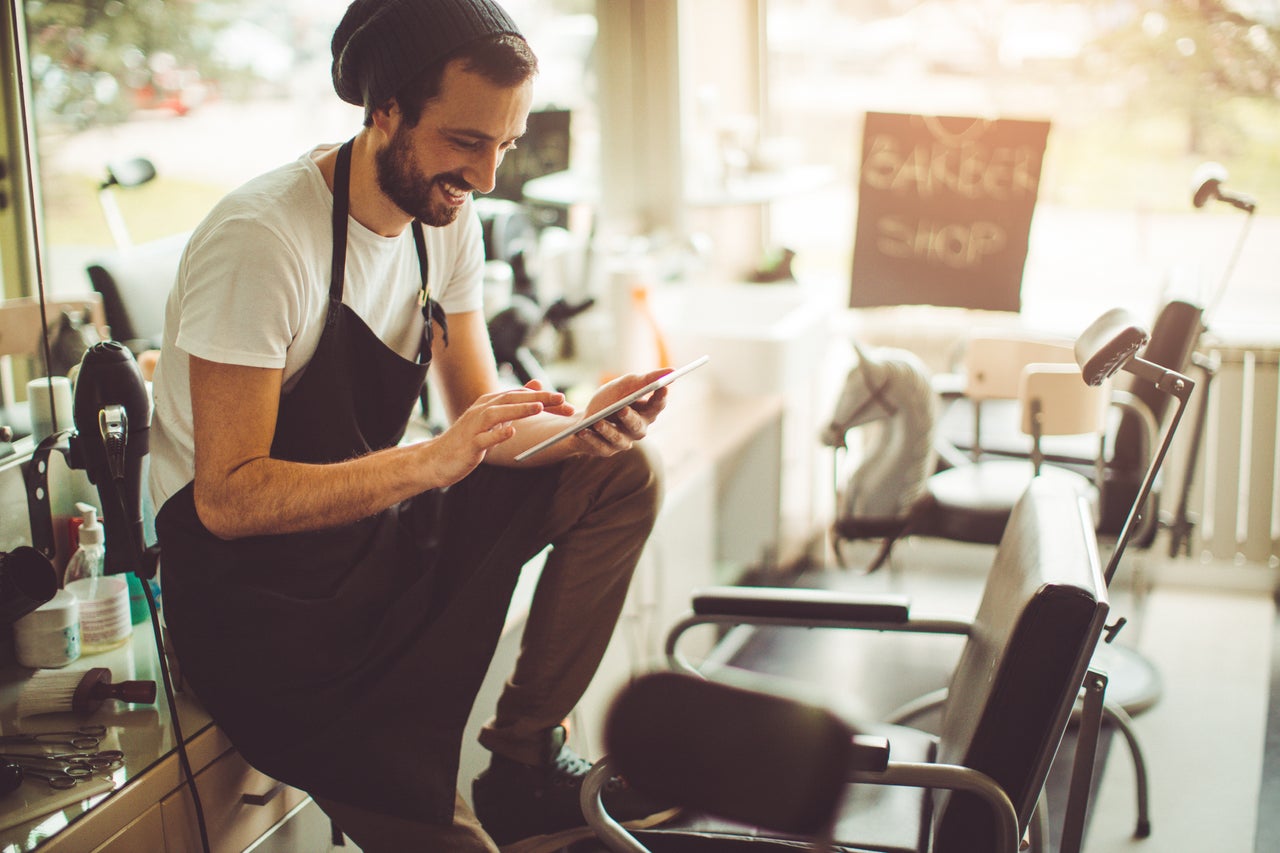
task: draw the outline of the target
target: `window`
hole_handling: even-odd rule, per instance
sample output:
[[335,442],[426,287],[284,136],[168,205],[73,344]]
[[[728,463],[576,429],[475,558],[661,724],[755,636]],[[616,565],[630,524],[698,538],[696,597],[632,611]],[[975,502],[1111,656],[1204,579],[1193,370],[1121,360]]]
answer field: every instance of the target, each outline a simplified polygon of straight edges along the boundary
[[[80,292],[88,287],[84,268],[96,255],[190,231],[223,194],[254,176],[289,161],[317,143],[342,141],[360,129],[362,112],[335,97],[330,80],[330,37],[350,0],[291,0],[270,4],[233,0],[123,2],[116,0],[32,0],[25,5],[43,210],[42,227],[47,283],[53,292]],[[596,34],[591,0],[508,0],[505,6],[539,52],[541,67],[535,108],[554,106],[573,111],[574,144],[592,156],[592,88],[584,85]],[[134,187],[127,166],[141,157],[153,164],[156,176]],[[103,189],[113,173],[119,181]]]
[[[1049,0],[925,0],[769,0],[764,28],[767,44],[765,141],[794,161],[829,165],[837,178],[826,188],[779,200],[771,208],[772,239],[796,250],[798,269],[847,293],[856,213],[862,119],[868,110],[927,115],[1048,119],[1051,123],[1023,282],[1024,314],[1076,332],[1102,305],[1121,304],[1149,317],[1161,296],[1184,295],[1211,302],[1225,280],[1228,285],[1208,317],[1214,329],[1272,336],[1280,321],[1268,248],[1280,235],[1280,173],[1274,156],[1280,145],[1280,20],[1274,4],[1084,3]],[[1198,165],[1217,160],[1229,169],[1231,187],[1257,197],[1259,214],[1253,220],[1225,205],[1191,206],[1191,181]]]

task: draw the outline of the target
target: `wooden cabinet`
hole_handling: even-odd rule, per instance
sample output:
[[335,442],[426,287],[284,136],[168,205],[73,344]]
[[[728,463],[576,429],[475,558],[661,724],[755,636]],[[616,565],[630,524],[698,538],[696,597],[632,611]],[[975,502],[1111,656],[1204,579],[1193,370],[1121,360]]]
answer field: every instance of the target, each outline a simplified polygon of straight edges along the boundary
[[[237,752],[231,751],[217,759],[213,764],[195,775],[213,853],[242,851],[269,830],[307,797],[303,792],[283,785],[249,766]],[[198,853],[201,849],[195,812],[190,789],[184,785],[159,803],[165,848],[170,853]]]
[[[34,847],[41,853],[139,853],[198,853],[202,849],[190,790],[182,776],[176,752],[168,753],[113,794]],[[307,797],[303,792],[283,785],[248,766],[218,729],[208,726],[188,741],[188,754],[194,768],[212,851],[219,853],[244,850],[272,828]],[[4,849],[27,850],[29,846]]]
[[101,845],[95,848],[93,853],[138,853],[138,851],[157,851],[165,849],[165,837],[160,805],[157,804],[148,809]]

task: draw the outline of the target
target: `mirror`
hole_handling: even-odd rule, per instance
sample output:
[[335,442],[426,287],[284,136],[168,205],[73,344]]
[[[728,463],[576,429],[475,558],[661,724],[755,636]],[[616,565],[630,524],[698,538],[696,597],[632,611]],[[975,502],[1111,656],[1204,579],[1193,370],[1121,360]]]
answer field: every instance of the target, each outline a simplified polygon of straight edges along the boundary
[[[8,136],[0,157],[16,166],[0,178],[14,204],[8,213],[14,236],[0,239],[0,268],[7,279],[0,308],[0,358],[8,341],[21,348],[0,365],[11,376],[0,404],[0,421],[26,437],[46,410],[55,409],[60,427],[70,426],[70,414],[49,382],[31,396],[26,386],[31,377],[66,376],[89,345],[107,336],[126,345],[137,357],[146,379],[161,340],[165,302],[189,234],[223,195],[240,184],[299,157],[317,144],[345,140],[363,123],[362,110],[335,98],[330,79],[330,37],[350,0],[288,0],[280,4],[255,4],[240,0],[165,5],[163,15],[152,14],[147,4],[76,0],[54,3],[6,1],[5,98]],[[540,96],[558,107],[557,121],[585,109],[583,81],[595,32],[589,4],[578,0],[510,0],[511,11],[534,41],[562,46],[544,56]],[[24,437],[15,444],[0,443],[0,452],[29,452],[35,443]],[[572,45],[562,45],[566,22],[577,34]],[[26,180],[27,163],[34,163],[34,180]],[[539,150],[530,144],[525,159]]]
[[[252,177],[296,157],[318,141],[341,139],[359,126],[360,112],[332,97],[328,72],[328,38],[349,0],[310,0],[257,9],[241,0],[213,0],[200,4],[169,4],[159,17],[141,5],[84,0],[42,5],[7,0],[4,43],[6,117],[7,136],[1,153],[5,198],[0,204],[0,227],[11,230],[0,241],[0,269],[6,278],[0,305],[0,372],[5,373],[0,425],[9,425],[20,441],[0,443],[0,455],[25,448],[32,426],[26,383],[35,376],[65,376],[90,344],[110,336],[140,356],[159,348],[165,300],[189,233],[223,194]],[[246,145],[246,127],[253,127],[253,145]],[[25,175],[28,163],[34,164],[34,181]]]
[[199,4],[168,4],[160,16],[144,4],[75,0],[54,4],[6,0],[4,44],[6,131],[0,225],[0,268],[6,277],[0,304],[0,425],[10,428],[0,454],[48,477],[45,496],[25,495],[33,511],[4,519],[5,537],[34,543],[62,568],[73,549],[72,521],[78,500],[100,508],[105,501],[84,471],[66,464],[73,443],[40,440],[72,426],[72,386],[83,355],[105,339],[117,340],[133,352],[146,380],[159,354],[165,302],[189,233],[223,194],[254,176],[297,157],[318,141],[343,138],[361,123],[360,111],[332,98],[327,65],[329,36],[349,0],[306,0],[264,10],[240,0],[212,0]]

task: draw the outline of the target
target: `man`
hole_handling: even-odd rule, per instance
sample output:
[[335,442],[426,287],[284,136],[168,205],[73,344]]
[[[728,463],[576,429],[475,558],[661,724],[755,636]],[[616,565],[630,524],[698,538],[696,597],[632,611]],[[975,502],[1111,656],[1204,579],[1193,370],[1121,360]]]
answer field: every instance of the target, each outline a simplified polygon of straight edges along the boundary
[[[348,144],[317,149],[231,193],[190,239],[166,311],[164,343],[156,374],[152,472],[168,626],[187,682],[246,758],[263,772],[308,791],[364,850],[535,850],[582,825],[576,792],[589,765],[565,746],[562,722],[582,694],[603,655],[660,500],[656,473],[637,443],[665,405],[664,390],[518,464],[516,454],[581,416],[557,392],[539,387],[501,388],[480,305],[483,246],[470,194],[493,189],[497,166],[524,131],[537,61],[508,15],[491,0],[355,0],[333,35],[333,81],[340,98],[365,107],[365,125]],[[461,732],[498,639],[519,568],[548,543],[554,545],[538,583],[517,665],[479,739],[493,757],[472,788],[477,819],[455,790]],[[452,424],[435,439],[400,445],[429,364]],[[620,378],[597,391],[585,412],[597,411],[662,374],[657,372]],[[621,784],[609,808],[639,819],[658,811]]]

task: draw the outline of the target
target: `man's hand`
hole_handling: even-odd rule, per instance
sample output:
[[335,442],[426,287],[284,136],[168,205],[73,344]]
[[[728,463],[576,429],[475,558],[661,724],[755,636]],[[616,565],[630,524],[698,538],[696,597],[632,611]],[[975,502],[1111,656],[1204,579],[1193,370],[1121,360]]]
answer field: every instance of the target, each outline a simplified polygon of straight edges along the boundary
[[[651,394],[575,435],[571,440],[576,446],[576,450],[600,456],[609,456],[629,449],[633,443],[645,437],[648,429],[666,406],[667,387],[657,389]],[[586,410],[587,416],[600,410],[671,372],[670,367],[643,374],[627,374],[604,385],[594,394]]]
[[516,422],[545,411],[561,414],[573,412],[561,392],[543,391],[535,380],[524,388],[500,391],[481,395],[442,433],[430,442],[433,471],[439,478],[441,486],[450,485],[462,479],[481,463],[492,448],[512,438],[517,432]]

